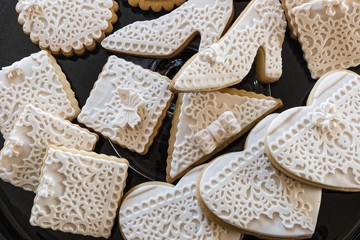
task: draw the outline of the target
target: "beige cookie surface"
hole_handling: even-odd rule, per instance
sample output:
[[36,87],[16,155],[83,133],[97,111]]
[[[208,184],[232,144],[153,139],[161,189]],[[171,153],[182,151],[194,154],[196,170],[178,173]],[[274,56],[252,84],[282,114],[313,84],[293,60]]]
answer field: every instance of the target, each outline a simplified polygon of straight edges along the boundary
[[309,106],[292,108],[280,114],[270,125],[267,133],[266,146],[269,158],[278,169],[291,177],[309,184],[332,190],[345,191],[360,191],[360,183],[359,179],[360,165],[358,154],[360,147],[358,140],[360,136],[359,127],[359,109],[358,104],[360,97],[360,77],[355,73],[348,71],[336,71],[327,74],[319,80],[310,95],[308,102]]
[[204,216],[198,204],[196,197],[196,182],[204,166],[199,166],[186,174],[175,186],[161,182],[149,182],[136,186],[127,193],[124,197],[121,204],[119,214],[119,223],[121,232],[126,240],[146,239],[149,240],[183,239],[226,240],[239,240],[243,237],[241,233],[229,230],[218,225],[212,222]]
[[62,54],[68,57],[74,54],[81,55],[87,50],[90,51],[94,50],[97,42],[101,42],[102,39],[113,30],[112,24],[116,22],[118,16],[114,13],[118,10],[118,5],[116,1],[112,0],[85,0],[81,1],[69,0],[56,0],[52,1],[40,0],[19,0],[16,6],[16,10],[19,14],[18,21],[23,27],[23,31],[30,36],[31,41],[40,46],[40,48],[48,50],[57,55]]
[[134,7],[139,7],[143,10],[145,10],[145,11],[150,9],[153,11],[158,12],[162,10],[163,9],[167,11],[171,11],[176,5],[177,7],[184,3],[187,0],[151,0],[153,1],[145,0],[128,0],[129,4]]
[[270,113],[283,106],[281,100],[242,90],[232,89],[223,89],[222,91],[210,92],[179,94],[175,110],[170,134],[167,164],[167,181],[172,182],[179,178],[192,168],[204,162],[212,156],[223,149],[250,129],[260,120]]
[[249,133],[244,151],[226,154],[217,158],[209,163],[202,172],[197,185],[197,196],[204,214],[212,220],[226,227],[234,228],[244,233],[267,239],[300,239],[309,238],[314,233],[322,195],[321,189],[299,182],[288,177],[279,171],[272,165],[265,152],[265,136],[267,128],[277,114],[271,114],[257,124],[257,126]]

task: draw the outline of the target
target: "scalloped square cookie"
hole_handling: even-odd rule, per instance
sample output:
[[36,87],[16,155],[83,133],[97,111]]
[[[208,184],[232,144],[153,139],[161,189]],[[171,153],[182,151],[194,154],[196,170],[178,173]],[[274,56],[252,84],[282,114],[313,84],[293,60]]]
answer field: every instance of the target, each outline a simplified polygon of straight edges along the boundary
[[74,119],[80,111],[77,101],[68,81],[54,58],[47,51],[40,51],[22,59],[7,67],[3,67],[0,73],[0,128],[5,140],[13,127],[13,125],[24,106],[29,103],[45,111],[69,120]]
[[127,176],[128,162],[124,159],[89,152],[50,146],[45,157],[39,186],[36,193],[30,219],[31,225],[78,234],[108,238],[111,234],[111,232],[125,185]]
[[162,122],[173,97],[173,93],[168,90],[170,80],[166,77],[114,56],[110,56],[97,81],[78,117],[78,121],[116,143],[132,151],[142,154],[146,154],[155,137]]
[[186,174],[175,186],[161,182],[150,182],[138,185],[131,189],[125,196],[122,202],[119,213],[119,222],[121,231],[126,240],[145,239],[156,239],[160,240],[171,239],[233,240],[242,240],[242,234],[222,227],[206,218],[200,208],[196,196],[196,183],[204,166],[199,166]]
[[167,181],[172,182],[179,178],[193,167],[204,162],[218,152],[249,130],[260,120],[270,113],[283,106],[281,100],[255,93],[242,90],[232,89],[223,89],[222,91],[179,94],[175,110],[170,134],[168,155],[167,162]]
[[46,150],[49,145],[64,146],[88,151],[93,150],[98,139],[97,135],[68,121],[52,115],[30,105],[26,105],[23,111],[19,116],[19,118],[5,143],[3,148],[0,153],[0,178],[17,186],[29,191],[35,191],[39,183],[40,169],[42,165]]

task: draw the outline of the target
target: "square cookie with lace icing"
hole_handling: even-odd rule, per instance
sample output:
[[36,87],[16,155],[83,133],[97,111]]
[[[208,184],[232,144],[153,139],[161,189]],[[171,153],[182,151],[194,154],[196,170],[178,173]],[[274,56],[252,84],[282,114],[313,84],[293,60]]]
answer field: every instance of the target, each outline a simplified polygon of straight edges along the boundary
[[360,27],[360,0],[329,0],[325,1],[321,0],[316,0],[303,4],[293,9],[294,20],[298,35],[298,39],[301,44],[304,56],[311,74],[312,78],[317,79],[328,72],[336,70],[341,70],[356,66],[360,64],[360,39],[359,35]]
[[40,170],[48,145],[64,146],[88,151],[93,150],[98,139],[97,135],[68,121],[52,115],[37,108],[31,105],[26,105],[23,111],[19,116],[19,118],[4,144],[4,146],[0,153],[0,178],[17,186],[29,191],[35,191],[39,182]]
[[162,122],[173,97],[173,93],[168,90],[170,80],[166,77],[114,56],[110,56],[101,73],[96,83],[78,117],[78,121],[116,143],[132,151],[142,154],[146,154],[155,137]]
[[126,194],[121,204],[119,214],[119,223],[121,231],[126,240],[151,239],[166,240],[164,239],[223,240],[242,240],[242,234],[222,227],[206,218],[202,212],[196,198],[196,184],[204,165],[197,167],[186,174],[175,186],[161,182],[152,182],[144,183],[134,187]]
[[50,146],[47,151],[43,167],[41,171],[40,183],[36,193],[30,219],[31,225],[78,234],[108,238],[111,234],[111,232],[125,185],[127,176],[128,163],[127,160],[95,153],[72,149],[54,147]]
[[211,220],[223,226],[234,227],[242,232],[257,236],[263,239],[302,239],[311,237],[315,230],[322,194],[321,188],[314,187],[297,181],[278,171],[271,163],[266,154],[265,147],[265,136],[267,128],[272,121],[279,114],[273,114],[268,116],[253,128],[248,137],[244,151],[225,154],[215,159],[208,164],[203,171],[197,184],[198,198],[203,213]]
[[336,71],[324,75],[317,83],[310,94],[306,107],[292,108],[282,113],[273,120],[267,132],[267,152],[270,159],[279,170],[291,177],[312,185],[332,190],[343,191],[360,191],[360,160],[359,156],[360,148],[360,76],[350,71]]
[[271,97],[235,89],[222,89],[224,90],[213,92],[204,92],[179,94],[175,110],[170,134],[167,164],[167,181],[172,182],[179,178],[195,166],[204,162],[249,130],[260,120],[270,113],[274,111],[282,106],[282,101]]
[[50,1],[46,0],[19,0],[16,6],[16,11],[19,13],[18,22],[22,25],[24,33],[28,34],[32,42],[39,45],[40,49],[45,49],[50,51],[54,54],[62,54],[66,56],[70,56],[74,53],[81,55],[87,50],[92,51],[96,46],[96,42],[100,42],[103,38],[113,30],[112,24],[117,21],[117,16],[115,13],[118,9],[118,5],[116,1],[112,0],[54,0]]
[[71,90],[70,85],[57,62],[47,51],[40,51],[22,59],[7,67],[3,67],[0,72],[0,130],[6,140],[13,127],[13,125],[22,109],[26,104],[30,103],[39,108],[65,119],[71,120],[75,118],[80,111],[78,104],[73,91]]

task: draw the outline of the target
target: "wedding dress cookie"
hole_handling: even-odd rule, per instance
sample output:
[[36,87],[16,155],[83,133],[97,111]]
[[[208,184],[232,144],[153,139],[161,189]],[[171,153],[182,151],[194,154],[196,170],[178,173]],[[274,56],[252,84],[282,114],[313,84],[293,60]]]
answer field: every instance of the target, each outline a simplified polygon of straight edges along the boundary
[[170,80],[166,77],[142,68],[142,67],[114,56],[110,56],[97,81],[78,117],[78,121],[100,133],[105,137],[122,146],[132,151],[142,154],[146,154],[156,135],[173,97],[173,93],[168,90]]
[[360,112],[359,108],[360,94],[360,77],[355,73],[347,71],[338,71],[327,74],[320,79],[310,95],[307,107],[298,107],[290,109],[280,114],[270,125],[267,134],[267,152],[271,160],[277,168],[289,176],[313,185],[333,190],[348,191],[360,191],[360,160],[359,156],[360,148]]
[[182,51],[191,41],[196,35],[201,34],[200,50],[204,49],[217,42],[230,23],[233,15],[233,0],[189,0],[181,6],[168,14],[156,19],[145,21],[138,21],[126,26],[107,37],[101,43],[104,48],[110,51],[120,53],[138,55],[144,57],[152,57],[156,58],[163,57],[172,58]]
[[110,236],[116,214],[123,191],[127,175],[128,163],[125,159],[120,159],[113,157],[73,149],[59,148],[52,146],[48,148],[43,167],[39,186],[36,193],[30,219],[31,225],[85,235],[108,238]]
[[222,91],[212,92],[179,94],[177,101],[170,134],[167,164],[167,181],[172,182],[179,178],[196,165],[201,164],[252,128],[259,120],[282,106],[281,100],[262,95],[235,89],[223,89]]
[[25,105],[29,103],[45,111],[69,120],[74,119],[80,111],[74,92],[71,90],[70,85],[60,67],[52,56],[45,51],[40,51],[29,56],[7,67],[3,67],[0,73],[0,130],[6,140],[19,114]]
[[200,91],[210,91],[226,87],[241,82],[250,70],[253,62],[256,56],[257,68],[257,73],[260,81],[264,83],[270,83],[278,80],[282,74],[282,56],[281,58],[282,46],[285,36],[286,24],[285,15],[279,0],[252,0],[247,7],[224,36],[216,43],[191,58],[180,70],[174,78],[171,84],[171,90],[179,92]]
[[261,121],[250,133],[244,151],[226,154],[217,158],[207,165],[203,171],[198,182],[197,189],[200,206],[206,216],[210,219],[225,226],[234,227],[240,231],[263,238],[280,239],[309,238],[314,232],[320,205],[322,192],[320,188],[316,188],[289,178],[280,172],[272,165],[265,152],[265,135],[268,126],[277,114],[273,114]]
[[311,74],[314,79],[318,78],[330,71],[336,70],[340,70],[359,65],[360,63],[360,51],[359,47],[360,41],[359,33],[360,29],[360,0],[314,0],[309,3],[299,6],[293,9],[294,20],[297,28],[298,38],[304,53],[304,57],[307,62]]
[[62,54],[66,56],[71,56],[74,52],[79,55],[84,53],[85,49],[90,51],[96,48],[96,42],[100,42],[105,37],[105,33],[109,34],[113,29],[112,24],[116,22],[117,18],[116,12],[118,8],[118,4],[113,0],[54,0],[50,1],[46,0],[19,0],[16,6],[16,11],[19,13],[18,22],[23,25],[23,31],[30,36],[31,41],[39,45],[40,48],[49,50],[54,54]]
[[5,143],[3,148],[0,153],[0,178],[26,190],[34,192],[39,182],[40,170],[48,145],[52,144],[58,146],[62,146],[86,150],[93,150],[98,139],[97,135],[89,132],[87,129],[80,128],[79,126],[45,112],[31,105],[26,105],[23,111],[19,116],[19,118]]
[[129,4],[134,7],[135,7],[139,6],[142,10],[146,10],[145,11],[150,9],[156,12],[158,12],[162,10],[163,9],[167,11],[171,11],[175,6],[179,6],[185,2],[187,0],[165,0],[167,1],[161,0],[154,0],[150,1],[146,0],[128,0]]
[[125,196],[121,205],[119,214],[120,228],[126,240],[144,239],[149,240],[188,239],[191,240],[195,239],[210,240],[241,240],[241,234],[224,228],[208,220],[203,214],[196,199],[196,186],[197,180],[204,166],[199,166],[186,174],[179,182],[176,186],[160,182],[150,182],[139,185],[130,190]]

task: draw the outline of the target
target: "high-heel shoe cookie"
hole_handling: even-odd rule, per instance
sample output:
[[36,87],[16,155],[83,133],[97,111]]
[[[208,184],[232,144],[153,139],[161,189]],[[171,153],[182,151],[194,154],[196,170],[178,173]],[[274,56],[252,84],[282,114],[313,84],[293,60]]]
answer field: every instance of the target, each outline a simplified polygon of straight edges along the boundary
[[199,91],[210,91],[223,88],[241,82],[243,78],[247,75],[256,56],[257,70],[259,80],[264,83],[270,83],[278,80],[282,73],[282,63],[281,52],[286,26],[285,15],[279,0],[252,0],[227,33],[216,43],[191,58],[182,68],[174,78],[171,85],[171,89],[178,92]]
[[189,0],[178,8],[168,14],[153,20],[136,22],[121,29],[112,34],[103,40],[101,44],[107,50],[115,52],[142,56],[145,57],[167,57],[171,58],[181,52],[186,45],[197,35],[201,34],[201,41],[199,50],[203,50],[219,40],[224,31],[226,30],[233,16],[233,0]]

